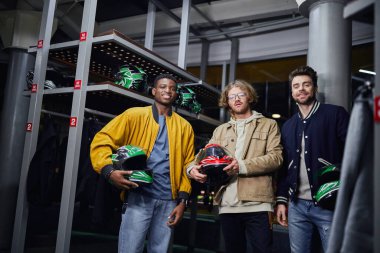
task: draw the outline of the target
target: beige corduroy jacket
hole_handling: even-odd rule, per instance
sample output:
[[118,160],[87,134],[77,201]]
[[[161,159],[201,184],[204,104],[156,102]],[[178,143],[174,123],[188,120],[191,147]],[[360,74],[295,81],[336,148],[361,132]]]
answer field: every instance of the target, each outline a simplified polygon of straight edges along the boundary
[[[250,201],[274,203],[273,175],[276,170],[279,169],[283,162],[282,151],[282,146],[280,142],[280,131],[276,121],[263,117],[252,120],[246,127],[246,133],[244,142],[242,160],[238,163],[243,162],[246,169],[246,173],[239,172],[238,181],[238,199],[242,201]],[[237,134],[236,134],[234,120],[221,125],[215,129],[212,137],[209,143],[213,143],[218,144],[226,148],[233,154],[235,154]],[[214,199],[215,204],[219,204],[226,185],[219,189]]]

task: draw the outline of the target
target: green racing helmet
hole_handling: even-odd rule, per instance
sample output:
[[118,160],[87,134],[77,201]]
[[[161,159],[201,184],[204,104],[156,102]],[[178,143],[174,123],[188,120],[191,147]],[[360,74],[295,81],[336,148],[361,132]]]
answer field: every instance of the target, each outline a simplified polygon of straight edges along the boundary
[[177,90],[178,96],[175,102],[176,105],[197,114],[201,112],[201,105],[196,99],[196,93],[191,89],[182,84],[179,84]]
[[338,180],[330,182],[321,185],[318,190],[315,196],[315,198],[318,204],[323,208],[330,210],[334,210],[337,197],[338,189],[339,191],[340,181]]
[[146,90],[147,82],[147,75],[142,68],[136,66],[128,65],[124,65],[119,68],[119,70],[115,75],[115,84],[119,85],[125,88],[143,92]]
[[111,157],[114,167],[118,170],[132,171],[131,175],[128,176],[128,180],[135,182],[139,184],[149,184],[153,182],[153,174],[151,169],[147,168],[147,162],[146,164],[147,156],[145,152],[141,147],[130,145],[126,145],[117,149],[116,153],[111,155]]
[[340,168],[333,164],[332,164],[322,167],[318,172],[318,181],[320,185],[325,184],[323,183],[339,180],[340,174]]
[[132,172],[130,176],[129,174],[128,180],[138,183],[139,185],[144,184],[151,184],[153,181],[153,174],[151,169],[146,169],[148,170],[137,170]]
[[338,192],[340,185],[340,168],[335,165],[322,160],[323,161],[319,160],[327,165],[319,169],[318,174],[318,183],[319,187],[317,192],[314,197],[318,204],[323,208],[330,210],[334,210]]

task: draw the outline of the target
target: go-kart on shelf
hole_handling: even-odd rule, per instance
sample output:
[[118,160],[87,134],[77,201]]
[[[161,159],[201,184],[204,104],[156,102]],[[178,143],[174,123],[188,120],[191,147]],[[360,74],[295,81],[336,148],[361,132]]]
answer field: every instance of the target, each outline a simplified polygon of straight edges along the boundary
[[[87,90],[87,95],[99,95],[111,97],[106,103],[112,103],[114,96],[125,96],[130,98],[132,102],[131,106],[137,106],[141,104],[151,104],[153,100],[149,93],[141,93],[130,90],[114,84],[114,80],[115,74],[122,65],[129,64],[141,68],[148,76],[147,81],[148,85],[152,85],[155,76],[162,73],[167,73],[172,75],[183,85],[191,88],[196,94],[197,101],[202,105],[202,112],[197,114],[189,111],[184,108],[176,108],[177,111],[191,121],[198,120],[211,125],[214,127],[220,124],[217,103],[220,91],[214,87],[203,82],[181,68],[140,45],[116,31],[112,30],[112,32],[93,38],[90,66],[89,84]],[[51,45],[49,53],[49,61],[54,61],[61,65],[66,66],[75,70],[77,61],[79,40]],[[73,87],[64,87],[44,91],[44,94],[49,96],[73,93]],[[107,108],[95,108],[98,110],[103,110],[108,112]],[[32,52],[37,49],[32,48],[28,51]],[[124,104],[124,109],[128,107]]]

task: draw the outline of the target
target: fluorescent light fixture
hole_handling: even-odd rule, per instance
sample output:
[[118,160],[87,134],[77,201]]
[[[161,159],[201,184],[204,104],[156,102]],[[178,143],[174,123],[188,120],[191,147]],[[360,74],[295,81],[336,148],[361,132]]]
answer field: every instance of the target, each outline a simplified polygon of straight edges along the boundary
[[272,114],[272,118],[279,119],[277,118],[281,118],[281,115],[276,113],[274,114]]
[[359,72],[373,75],[376,75],[376,72],[366,70],[362,69],[360,69]]

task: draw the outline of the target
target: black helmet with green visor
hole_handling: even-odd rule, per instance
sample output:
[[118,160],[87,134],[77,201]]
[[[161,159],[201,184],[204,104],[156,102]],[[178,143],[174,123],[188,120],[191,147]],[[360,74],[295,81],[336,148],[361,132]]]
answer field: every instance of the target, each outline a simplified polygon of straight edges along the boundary
[[323,208],[330,210],[334,210],[338,192],[340,185],[340,168],[335,165],[328,162],[320,158],[317,160],[326,165],[318,170],[318,183],[319,187],[317,192],[314,197],[318,204]]
[[120,170],[128,171],[132,171],[131,175],[128,176],[128,180],[135,182],[139,184],[149,184],[153,182],[153,175],[152,170],[147,167],[147,161],[146,163],[147,157],[146,153],[141,147],[130,145],[126,145],[117,149],[116,153],[111,155],[112,162],[115,169]]

